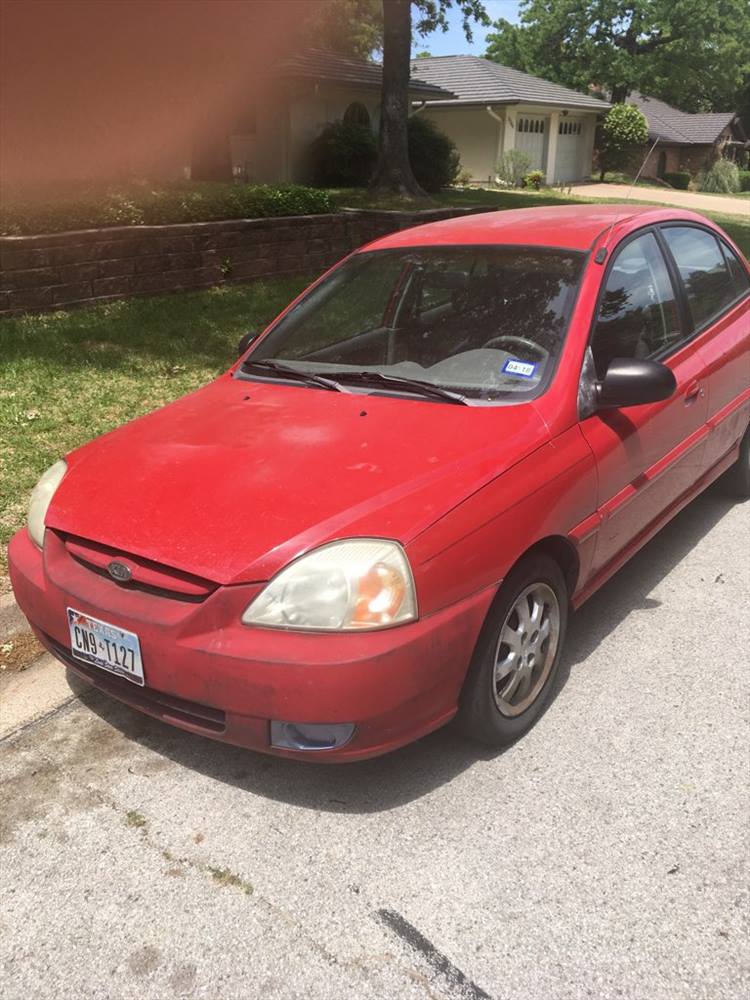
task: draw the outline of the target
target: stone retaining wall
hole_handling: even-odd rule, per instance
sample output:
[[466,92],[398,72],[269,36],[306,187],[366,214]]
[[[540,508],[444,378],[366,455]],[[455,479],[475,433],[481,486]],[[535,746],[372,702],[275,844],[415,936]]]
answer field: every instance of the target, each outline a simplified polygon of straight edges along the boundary
[[148,294],[160,294],[283,275],[318,274],[353,249],[387,233],[424,223],[470,213],[480,209],[441,209],[415,213],[356,210],[327,215],[251,220],[234,220],[159,226],[140,226],[87,230],[45,235],[0,238],[0,316],[53,309]]

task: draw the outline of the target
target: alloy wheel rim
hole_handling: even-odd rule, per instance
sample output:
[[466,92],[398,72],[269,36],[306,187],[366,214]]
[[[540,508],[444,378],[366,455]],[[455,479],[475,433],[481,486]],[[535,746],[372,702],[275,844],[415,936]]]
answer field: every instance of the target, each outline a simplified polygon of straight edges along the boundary
[[519,594],[504,621],[497,641],[492,678],[492,690],[497,709],[503,716],[512,717],[520,715],[537,699],[549,676],[558,648],[560,628],[560,609],[557,595],[547,583],[537,582],[526,588]]

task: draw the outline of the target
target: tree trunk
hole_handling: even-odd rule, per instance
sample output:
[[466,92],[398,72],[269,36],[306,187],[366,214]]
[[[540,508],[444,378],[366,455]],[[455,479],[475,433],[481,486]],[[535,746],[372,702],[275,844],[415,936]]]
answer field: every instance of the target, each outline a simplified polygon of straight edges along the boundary
[[384,28],[382,90],[378,162],[370,189],[376,193],[396,193],[412,198],[427,197],[415,178],[409,161],[407,123],[409,112],[409,95],[411,36],[411,0],[384,0],[383,5]]
[[618,85],[613,88],[611,98],[611,103],[624,103],[629,95],[629,88],[625,85]]

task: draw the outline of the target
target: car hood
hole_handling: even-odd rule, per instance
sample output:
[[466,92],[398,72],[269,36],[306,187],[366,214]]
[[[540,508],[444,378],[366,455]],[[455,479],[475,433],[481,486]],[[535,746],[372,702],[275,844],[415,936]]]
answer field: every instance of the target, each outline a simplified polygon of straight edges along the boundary
[[532,403],[493,407],[471,407],[418,399],[331,392],[309,387],[244,381],[225,375],[198,391],[95,440],[68,456],[69,470],[52,501],[46,523],[50,527],[223,584],[266,580],[298,554],[332,539],[351,536],[391,537],[405,544],[471,494],[548,440],[547,428]]

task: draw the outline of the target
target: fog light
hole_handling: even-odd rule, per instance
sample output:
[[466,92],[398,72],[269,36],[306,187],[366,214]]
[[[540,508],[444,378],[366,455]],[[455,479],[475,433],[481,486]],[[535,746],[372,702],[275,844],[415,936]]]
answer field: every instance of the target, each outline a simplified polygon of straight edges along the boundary
[[279,721],[271,721],[271,746],[281,748],[306,751],[327,750],[342,746],[349,742],[355,732],[355,725],[346,723],[342,724],[325,724],[295,723]]

